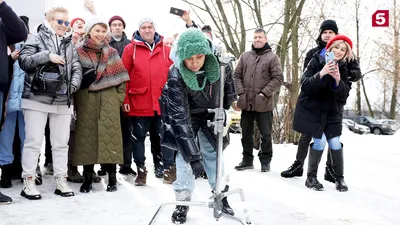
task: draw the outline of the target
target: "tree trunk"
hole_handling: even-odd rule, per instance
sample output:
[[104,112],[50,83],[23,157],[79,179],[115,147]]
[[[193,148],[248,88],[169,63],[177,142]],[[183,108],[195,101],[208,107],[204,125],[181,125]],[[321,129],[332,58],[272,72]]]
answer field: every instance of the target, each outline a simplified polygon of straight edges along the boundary
[[[292,124],[294,116],[294,112],[296,105],[299,92],[299,69],[300,71],[299,62],[299,45],[298,41],[299,37],[298,30],[298,25],[300,21],[300,15],[297,15],[296,22],[294,27],[292,31],[292,37],[291,41],[292,45],[292,74],[291,78],[290,95],[289,105],[290,119],[290,128],[292,127]],[[295,140],[295,132],[292,128],[290,130],[288,142],[292,144]],[[296,9],[292,6],[292,12],[294,13]]]
[[393,24],[394,36],[394,45],[393,52],[394,62],[393,81],[393,85],[391,102],[390,109],[390,119],[396,119],[396,114],[398,87],[400,67],[399,44],[399,27],[397,15],[396,0],[393,0],[394,7],[393,14],[393,18],[394,26]]
[[[356,35],[357,59],[359,64],[360,64],[360,60],[359,43],[359,14],[360,0],[357,0],[355,4],[356,4]],[[356,87],[356,113],[359,117],[360,116],[362,115],[361,98],[361,81],[358,81]]]

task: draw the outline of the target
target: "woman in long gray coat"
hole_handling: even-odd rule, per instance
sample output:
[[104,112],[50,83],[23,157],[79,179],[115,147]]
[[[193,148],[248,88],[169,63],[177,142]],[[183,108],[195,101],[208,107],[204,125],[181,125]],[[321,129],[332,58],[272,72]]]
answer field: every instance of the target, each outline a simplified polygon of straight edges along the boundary
[[[49,119],[51,135],[50,139],[52,146],[53,164],[56,187],[55,193],[65,197],[74,195],[73,191],[66,183],[68,154],[68,145],[70,130],[71,116],[73,112],[73,106],[71,100],[71,94],[78,90],[81,84],[82,70],[75,47],[71,41],[71,35],[67,36],[66,32],[69,25],[68,11],[62,7],[57,7],[49,10],[46,14],[46,19],[38,33],[29,37],[21,51],[19,61],[21,68],[26,72],[24,89],[22,103],[22,107],[25,119],[25,126],[26,138],[24,142],[24,150],[22,154],[22,165],[23,171],[22,176],[24,180],[23,188],[21,195],[29,199],[40,199],[41,195],[36,188],[35,181],[37,160],[39,156],[44,136],[44,131],[48,117]],[[52,65],[59,70],[50,74],[62,77],[56,81],[46,80],[46,86],[37,87],[35,83],[35,79],[36,69],[46,65]],[[51,91],[48,89],[51,82],[55,88]]]

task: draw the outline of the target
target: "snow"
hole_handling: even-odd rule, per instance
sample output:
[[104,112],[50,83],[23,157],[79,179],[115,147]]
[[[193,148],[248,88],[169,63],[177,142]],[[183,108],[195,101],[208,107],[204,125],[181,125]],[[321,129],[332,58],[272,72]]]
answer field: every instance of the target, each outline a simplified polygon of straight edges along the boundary
[[[274,156],[271,165],[271,173],[261,173],[257,157],[255,157],[255,170],[237,172],[233,168],[241,160],[241,149],[240,134],[231,135],[231,144],[225,152],[224,156],[226,168],[230,175],[230,188],[242,188],[246,196],[252,223],[258,225],[304,225],[308,224],[343,225],[379,225],[400,224],[400,195],[398,191],[400,184],[400,172],[399,168],[400,152],[397,146],[399,133],[393,136],[358,135],[345,130],[342,139],[345,150],[345,179],[349,187],[349,192],[341,193],[336,191],[334,185],[323,180],[324,167],[326,156],[321,160],[319,172],[319,179],[325,187],[325,191],[317,192],[304,187],[305,177],[286,179],[280,177],[280,172],[288,167],[294,160],[297,146],[289,145],[274,145]],[[15,180],[13,189],[0,189],[3,193],[13,197],[14,203],[7,206],[0,206],[0,225],[17,224],[56,224],[60,225],[81,224],[106,224],[121,225],[132,224],[147,225],[160,204],[166,201],[174,200],[172,185],[162,185],[162,181],[154,176],[151,163],[151,155],[148,150],[147,159],[149,171],[148,178],[148,185],[144,187],[134,187],[134,180],[118,175],[119,187],[118,192],[110,193],[105,191],[107,180],[94,185],[92,193],[84,194],[79,192],[80,184],[70,184],[77,196],[69,198],[63,198],[53,194],[55,186],[54,181],[50,176],[44,176],[44,184],[37,187],[43,196],[43,200],[33,201],[27,200],[20,196],[22,184]],[[228,225],[241,224],[234,221],[222,219],[218,222],[214,220],[211,209],[199,207],[191,207],[186,225]],[[199,178],[196,182],[197,188],[194,193],[193,200],[206,201],[211,195],[210,189],[206,180]],[[162,225],[171,224],[170,217],[174,207],[169,205],[159,218],[156,224]],[[229,198],[230,203],[239,217],[243,217],[242,206],[238,194]],[[150,144],[146,139],[147,150]]]

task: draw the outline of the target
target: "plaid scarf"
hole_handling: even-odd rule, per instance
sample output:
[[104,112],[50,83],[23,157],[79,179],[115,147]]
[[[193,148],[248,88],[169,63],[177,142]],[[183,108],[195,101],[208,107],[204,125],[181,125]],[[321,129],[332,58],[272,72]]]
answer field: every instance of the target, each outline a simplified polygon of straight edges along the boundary
[[[89,86],[88,91],[97,91],[117,86],[129,80],[129,76],[116,50],[111,48],[104,40],[101,44],[96,44],[91,38],[85,37],[81,46],[77,50],[81,64],[83,68],[93,68],[97,71],[96,76],[96,80]],[[98,54],[100,54],[100,58],[98,58]]]

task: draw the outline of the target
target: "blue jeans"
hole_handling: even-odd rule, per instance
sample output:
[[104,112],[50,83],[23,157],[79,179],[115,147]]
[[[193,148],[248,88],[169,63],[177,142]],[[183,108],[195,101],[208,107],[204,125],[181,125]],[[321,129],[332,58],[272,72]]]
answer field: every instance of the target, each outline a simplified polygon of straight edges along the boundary
[[[156,115],[151,117],[130,117],[131,129],[130,127],[132,133],[131,138],[133,145],[133,157],[135,164],[139,167],[144,166],[146,158],[145,157],[145,141],[146,135],[149,130],[151,125],[153,126],[156,133],[160,136],[162,127],[161,116]],[[174,152],[168,149],[162,148],[162,159],[164,166],[169,166],[174,165]],[[160,142],[160,138],[158,138],[157,142]],[[162,143],[154,143],[159,145]]]
[[24,139],[25,141],[25,125],[23,113],[20,111],[8,113],[5,120],[4,124],[3,129],[0,133],[0,165],[5,165],[10,164],[14,161],[13,148],[13,144],[17,122],[18,119],[18,127],[19,135],[21,142],[20,150],[22,154]]
[[327,140],[325,135],[324,133],[320,139],[319,138],[313,137],[314,140],[313,149],[317,150],[322,151],[325,149],[326,142],[328,142],[328,145],[331,150],[340,150],[342,147],[340,140],[340,136],[335,137]]
[[[210,143],[204,133],[200,129],[198,133],[198,138],[200,149],[203,159],[202,163],[207,174],[208,178],[209,185],[211,186],[212,190],[215,190],[216,182],[216,169],[217,155],[216,151]],[[173,183],[173,187],[175,191],[185,190],[189,190],[193,191],[195,187],[195,178],[190,164],[183,159],[182,155],[178,151],[176,158],[176,172],[177,178],[175,182]]]

